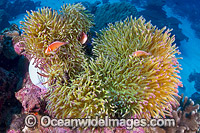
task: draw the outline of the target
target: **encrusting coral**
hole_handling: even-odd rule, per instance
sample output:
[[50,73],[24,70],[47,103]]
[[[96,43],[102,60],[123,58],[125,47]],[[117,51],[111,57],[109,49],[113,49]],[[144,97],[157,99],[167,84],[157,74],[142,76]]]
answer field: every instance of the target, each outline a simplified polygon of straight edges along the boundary
[[[46,8],[38,9],[38,11],[34,11],[28,12],[28,16],[26,16],[25,21],[21,22],[22,26],[22,30],[24,31],[23,36],[24,39],[20,42],[25,44],[25,48],[26,54],[31,55],[31,58],[34,58],[37,67],[45,72],[40,74],[49,78],[48,84],[52,85],[52,81],[54,78],[54,82],[58,78],[68,77],[73,78],[78,73],[82,70],[81,64],[85,62],[85,57],[82,51],[82,47],[79,41],[80,34],[83,32],[87,33],[92,25],[91,19],[92,21],[92,15],[86,11],[84,7],[80,4],[70,5],[71,4],[63,6],[59,13],[51,8]],[[66,44],[55,51],[51,51],[51,54],[46,54],[46,50],[54,41],[66,42]],[[65,79],[63,79],[64,82],[69,82]]]

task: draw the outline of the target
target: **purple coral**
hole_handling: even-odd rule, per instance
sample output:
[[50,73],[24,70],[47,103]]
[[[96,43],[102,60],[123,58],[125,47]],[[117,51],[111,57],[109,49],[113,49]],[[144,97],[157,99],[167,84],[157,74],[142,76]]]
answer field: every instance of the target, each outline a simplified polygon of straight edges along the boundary
[[189,97],[183,97],[183,93],[181,96],[182,97],[178,99],[181,105],[174,108],[172,113],[173,117],[176,121],[176,127],[174,128],[168,128],[167,132],[175,131],[178,132],[187,132],[194,133],[199,131],[200,123],[200,114],[198,112],[199,106],[198,104],[194,105],[194,102],[190,99],[187,98]]
[[20,133],[23,128],[25,125],[25,119],[27,115],[28,114],[17,114],[19,115],[14,115],[14,117],[11,123],[10,128],[8,131],[8,133]]
[[15,52],[19,55],[21,55],[24,50],[24,46],[22,42],[18,42],[14,44],[14,48]]
[[175,127],[168,127],[158,128],[160,127],[151,128],[149,129],[150,133],[158,132],[167,133],[199,133],[200,121],[200,113],[198,112],[199,106],[198,104],[194,105],[194,102],[190,99],[187,98],[189,97],[183,97],[183,93],[180,98],[177,98],[180,104],[180,106],[177,105],[177,106],[173,108],[172,115],[171,119],[172,118],[175,119],[176,124]]
[[21,102],[25,112],[36,112],[40,111],[41,107],[42,103],[43,104],[41,100],[41,96],[45,93],[45,90],[42,90],[42,89],[38,87],[33,84],[32,83],[30,79],[29,74],[25,80],[24,79],[25,85],[21,90],[17,92],[15,96],[16,96],[17,99]]

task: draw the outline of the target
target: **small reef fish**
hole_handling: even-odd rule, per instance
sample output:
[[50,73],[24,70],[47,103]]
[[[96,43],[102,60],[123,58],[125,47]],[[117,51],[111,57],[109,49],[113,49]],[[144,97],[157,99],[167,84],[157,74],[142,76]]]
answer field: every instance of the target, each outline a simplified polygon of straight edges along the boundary
[[49,55],[50,53],[51,52],[56,50],[60,47],[66,44],[68,44],[68,42],[64,42],[56,41],[52,43],[47,47],[46,51],[45,49],[45,54]]
[[80,40],[81,44],[85,44],[87,40],[88,39],[87,34],[86,35],[83,31],[80,35],[79,42]]
[[37,115],[38,115],[38,112],[35,112],[32,114]]
[[138,56],[136,57],[144,56],[151,55],[151,53],[148,53],[144,51],[139,50],[137,51],[132,53],[132,56]]

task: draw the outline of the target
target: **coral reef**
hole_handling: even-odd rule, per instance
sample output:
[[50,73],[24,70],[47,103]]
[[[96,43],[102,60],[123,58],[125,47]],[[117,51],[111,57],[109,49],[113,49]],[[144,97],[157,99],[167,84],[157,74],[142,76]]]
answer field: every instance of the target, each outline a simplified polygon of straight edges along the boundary
[[195,133],[199,132],[200,122],[200,113],[198,112],[197,112],[199,108],[199,104],[194,105],[194,102],[190,99],[187,98],[189,97],[183,97],[183,93],[181,96],[182,97],[177,98],[180,104],[179,104],[174,107],[173,106],[172,117],[169,118],[174,118],[176,123],[177,124],[173,127],[165,127],[157,128],[159,127],[153,128],[149,128],[149,132],[152,133],[156,132],[161,133]]
[[21,102],[24,109],[23,112],[29,113],[32,112],[39,112],[41,109],[42,105],[44,105],[44,104],[42,100],[42,94],[43,96],[46,91],[47,90],[41,90],[43,89],[39,88],[32,84],[32,83],[28,74],[26,75],[28,76],[24,79],[23,84],[24,82],[24,87],[18,91],[15,95],[16,98]]
[[190,98],[188,101],[188,97],[183,97],[183,94],[178,100],[180,104],[180,107],[175,107],[172,112],[173,118],[175,118],[176,122],[176,126],[173,130],[173,128],[165,128],[166,132],[190,132],[190,133],[194,132],[194,133],[199,131],[200,123],[200,113],[198,112],[199,106],[198,104],[194,105],[194,103]]
[[[130,6],[130,4],[121,3],[109,4],[102,4],[102,9],[98,8],[94,10],[95,14],[107,15],[104,20],[102,25],[96,26],[96,30],[108,26],[96,34],[97,38],[94,38],[92,44],[94,47],[93,52],[96,58],[87,58],[83,51],[84,45],[80,42],[81,34],[87,33],[92,26],[92,15],[80,4],[64,5],[59,12],[55,11],[50,8],[43,8],[36,11],[29,12],[22,24],[23,35],[17,34],[13,32],[4,32],[7,37],[14,38],[14,49],[19,55],[23,54],[30,60],[34,59],[34,63],[38,69],[45,73],[38,73],[40,76],[47,77],[49,87],[44,90],[32,84],[28,75],[23,82],[24,84],[21,90],[16,93],[17,99],[21,102],[24,109],[21,113],[13,119],[9,132],[15,131],[20,132],[80,132],[80,130],[84,132],[92,131],[90,127],[84,131],[79,128],[74,129],[70,128],[56,128],[50,127],[44,128],[39,124],[33,129],[24,126],[23,120],[27,113],[34,114],[39,120],[43,113],[49,115],[53,118],[83,118],[99,116],[101,118],[108,116],[111,118],[144,118],[148,119],[155,118],[175,118],[177,124],[175,128],[153,128],[148,131],[183,131],[187,130],[193,132],[198,130],[199,115],[197,112],[199,105],[194,106],[193,102],[187,103],[187,97],[182,103],[182,99],[176,99],[175,96],[179,97],[178,92],[178,86],[183,87],[180,78],[179,73],[181,69],[178,60],[179,58],[174,55],[180,53],[174,43],[175,39],[174,35],[171,35],[171,31],[165,27],[159,29],[148,22],[142,17],[137,19],[133,17],[137,15],[137,11],[134,6]],[[126,127],[106,128],[93,128],[93,131],[114,132],[126,132]],[[123,14],[130,16],[133,12],[133,16],[129,17],[122,21],[124,16],[118,16],[108,23],[106,17],[110,18],[107,12],[113,12],[112,16],[118,11]],[[143,132],[148,129],[143,128],[134,128],[132,132]],[[51,47],[55,42],[61,44],[61,46],[52,51]],[[126,11],[116,8],[121,6],[127,7]],[[103,18],[97,15],[95,20],[99,21]],[[21,37],[14,37],[16,35]],[[181,106],[178,106],[179,102]]]
[[3,37],[3,42],[2,40],[3,48],[3,54],[6,58],[10,60],[14,60],[15,58],[19,57],[14,50],[13,45],[14,40],[18,38],[20,34],[19,31],[19,29],[17,25],[14,24],[9,27],[11,28],[7,28],[2,31]]
[[196,92],[192,94],[190,98],[191,99],[194,101],[194,103],[199,104],[200,104],[200,93]]
[[[177,35],[176,36],[175,44],[176,42],[177,46],[179,46],[181,41],[186,40],[187,42],[189,38],[185,35],[182,33],[182,29],[180,29],[178,25],[182,23],[177,19],[173,17],[170,17],[168,18],[165,11],[164,12],[163,8],[162,8],[165,2],[161,0],[155,0],[157,1],[151,0],[150,0],[144,8],[146,9],[138,13],[141,15],[143,15],[149,22],[151,19],[152,24],[156,25],[159,28],[163,28],[161,27],[168,26],[166,27],[170,28],[174,30],[170,33]],[[158,1],[160,2],[157,2]]]
[[1,0],[0,3],[1,10],[0,11],[0,30],[4,30],[3,29],[10,26],[9,22],[8,21],[14,18],[19,14],[27,12],[25,11],[27,10],[36,10],[34,9],[38,6],[40,6],[40,2],[38,2],[34,3],[33,1],[29,0],[16,0],[13,2],[5,0]]
[[17,54],[15,50],[15,43],[21,39],[20,32],[18,26],[16,24],[12,24],[9,28],[7,28],[2,31],[0,36],[1,36],[0,42],[1,44],[1,50],[2,48],[0,55],[0,66],[6,69],[7,70],[12,70],[16,72],[21,76],[27,71],[27,62],[26,58],[23,58],[25,57],[20,55],[22,54]]
[[89,1],[85,1],[81,3],[83,4],[82,5],[93,14],[96,12],[97,8],[98,5],[102,3],[100,1],[96,1],[93,3],[87,2]]
[[[178,1],[180,0],[167,0],[166,3],[168,6],[169,7],[173,10],[173,12],[185,18],[189,19],[192,24],[191,23],[191,27],[195,30],[197,37],[199,37],[200,39],[200,31],[199,33],[200,29],[199,27],[200,18],[195,16],[199,16],[197,15],[200,14],[200,11],[198,7],[200,6],[200,2],[197,0],[192,0],[189,2],[186,0]],[[183,3],[187,3],[188,4],[183,4]]]
[[123,2],[120,2],[111,4],[109,3],[101,5],[103,6],[98,7],[95,13],[94,14],[95,18],[94,21],[95,25],[94,30],[97,32],[102,29],[108,26],[109,23],[113,23],[117,21],[124,20],[127,16],[131,16],[135,17],[137,16],[137,12],[136,8],[132,5],[128,3]]
[[20,113],[22,107],[20,103],[15,97],[15,92],[19,90],[21,88],[24,76],[24,73],[28,70],[26,69],[27,65],[27,62],[24,56],[16,54],[13,47],[13,43],[20,37],[19,27],[18,29],[17,25],[13,24],[11,27],[4,29],[1,33],[0,38],[1,50],[2,50],[0,54],[0,81],[0,89],[0,102],[0,114],[1,112],[0,119],[0,132],[4,132],[9,126],[11,121],[12,115],[16,113]]
[[102,0],[103,5],[104,4],[109,3],[109,0]]
[[188,80],[189,82],[193,82],[194,81],[195,82],[194,87],[196,90],[196,91],[200,92],[200,73],[199,73],[195,71],[193,72],[189,75],[189,79]]
[[14,93],[16,90],[19,79],[15,72],[10,72],[6,70],[1,67],[0,68],[0,132],[7,130],[5,129],[9,127],[11,121],[10,121],[12,117],[12,114],[16,113],[20,113],[19,112],[21,108],[20,104],[16,99],[14,95]]

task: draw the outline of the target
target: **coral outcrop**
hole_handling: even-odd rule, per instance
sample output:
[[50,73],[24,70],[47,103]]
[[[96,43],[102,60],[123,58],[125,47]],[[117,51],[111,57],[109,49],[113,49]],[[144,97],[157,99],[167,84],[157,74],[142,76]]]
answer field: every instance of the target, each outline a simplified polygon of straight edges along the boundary
[[98,7],[95,13],[94,14],[95,18],[94,21],[95,25],[94,30],[98,32],[102,29],[108,26],[109,23],[113,23],[117,21],[124,20],[127,16],[131,16],[136,17],[138,16],[136,8],[132,5],[128,3],[122,2],[117,2],[119,3],[114,3],[112,4],[108,3],[101,5],[103,6]]
[[6,70],[1,67],[0,68],[0,132],[4,132],[9,126],[12,118],[12,114],[16,113],[20,113],[19,112],[21,108],[20,104],[17,100],[14,95],[15,90],[16,92],[17,85],[19,81],[19,79],[15,72],[10,72]]
[[34,112],[39,112],[41,109],[42,103],[43,105],[42,97],[46,91],[47,90],[41,90],[43,89],[39,88],[31,83],[31,81],[29,76],[27,73],[27,77],[23,80],[25,81],[23,81],[24,87],[18,91],[15,95],[15,96],[22,104],[24,110],[22,111],[27,113]]
[[200,73],[199,73],[195,71],[193,72],[189,75],[189,79],[188,80],[189,82],[193,82],[194,81],[195,82],[194,87],[196,90],[196,91],[200,92]]
[[18,73],[19,76],[21,76],[25,74],[27,70],[27,61],[25,57],[18,53],[18,55],[15,50],[16,47],[15,44],[17,42],[21,39],[20,32],[18,26],[16,24],[12,24],[9,28],[4,29],[1,33],[0,38],[0,43],[1,45],[0,50],[1,48],[0,57],[0,66],[6,69],[7,70],[13,70]]
[[177,19],[174,17],[167,17],[166,13],[163,9],[163,5],[165,4],[165,1],[159,0],[148,0],[145,7],[144,6],[145,10],[139,12],[138,14],[144,16],[149,22],[151,19],[152,24],[157,26],[159,28],[163,28],[161,27],[168,26],[166,27],[170,28],[174,30],[170,32],[176,36],[175,44],[176,43],[178,47],[179,46],[181,41],[186,40],[187,42],[189,38],[185,35],[182,33],[182,29],[179,28],[179,24],[181,24],[181,22]]
[[199,132],[200,128],[200,113],[198,112],[199,106],[199,104],[194,104],[194,102],[186,96],[184,98],[182,93],[181,97],[177,98],[179,102],[179,104],[174,107],[173,106],[172,116],[168,118],[172,118],[175,119],[175,126],[168,127],[164,127],[158,128],[160,127],[153,128],[149,128],[148,132],[153,133],[157,132],[160,133],[195,133]]
[[26,66],[27,68],[27,63],[25,58],[21,55],[17,55],[15,52],[13,47],[14,43],[20,35],[19,29],[14,23],[12,26],[3,30],[0,34],[0,42],[1,46],[0,59],[0,106],[0,132],[5,132],[6,128],[10,128],[9,127],[11,121],[12,115],[16,113],[20,113],[22,107],[20,103],[15,97],[15,92],[19,90],[21,88],[24,76],[24,73],[27,71]]
[[193,100],[195,104],[200,104],[200,93],[196,92],[192,94],[190,98],[191,99]]
[[[187,19],[191,22],[191,28],[194,29],[195,32],[198,38],[200,38],[200,30],[199,26],[200,28],[199,22],[200,24],[200,18],[195,16],[199,16],[197,15],[200,14],[200,10],[198,8],[200,5],[199,1],[195,0],[191,0],[189,3],[187,0],[178,1],[180,0],[167,0],[166,2],[167,6],[171,8],[173,12]],[[187,3],[188,4],[183,4],[183,3]]]
[[194,133],[199,131],[200,123],[200,113],[198,112],[199,106],[199,104],[194,105],[194,102],[190,99],[187,98],[189,97],[183,97],[183,94],[180,99],[179,97],[180,108],[178,106],[173,109],[174,111],[172,113],[174,119],[175,117],[176,122],[176,126],[175,129],[171,128],[166,129],[167,132],[173,132],[173,130],[175,130],[174,132],[189,132]]
[[14,18],[18,15],[22,13],[25,13],[27,9],[28,10],[36,10],[34,9],[38,6],[40,6],[40,2],[34,2],[31,0],[14,0],[14,3],[13,1],[1,0],[0,3],[0,30],[4,30],[3,29],[10,26],[10,23],[8,21],[13,19]]
[[[82,3],[84,7],[88,10],[93,14],[95,13],[98,7],[97,6],[102,3],[100,1],[96,1],[93,3],[91,3],[87,1],[83,1]],[[78,3],[78,2],[77,1],[77,3]]]
[[[83,46],[80,41],[81,34],[88,32],[92,25],[92,15],[80,4],[75,4],[71,5],[64,5],[59,12],[48,8],[42,8],[37,11],[27,12],[28,15],[22,23],[23,37],[19,43],[23,43],[25,54],[35,60],[36,67],[45,72],[38,74],[44,77],[48,77],[48,88],[44,98],[47,103],[46,109],[49,115],[54,118],[83,118],[99,116],[101,118],[107,116],[111,118],[145,118],[149,120],[151,118],[165,118],[172,115],[173,107],[177,105],[179,101],[173,96],[178,96],[178,87],[182,85],[179,74],[181,68],[178,59],[175,55],[180,53],[174,43],[175,39],[174,35],[171,35],[171,31],[165,27],[159,29],[148,22],[142,17],[138,18],[128,17],[123,21],[119,21],[114,24],[110,23],[107,28],[101,30],[93,40],[94,52],[95,58],[87,59],[83,51]],[[41,91],[39,87],[32,91],[29,87],[25,87],[16,95],[23,104],[24,109],[28,112],[36,112],[40,111]],[[54,42],[58,42],[64,44],[55,50],[49,48]],[[136,8],[129,8],[131,13],[137,14]],[[109,8],[111,4],[104,4],[105,7]],[[120,131],[124,131],[124,127],[119,127]],[[47,50],[51,51],[47,55]],[[54,131],[49,128],[48,131]],[[38,119],[41,116],[37,115]],[[111,11],[115,11],[113,8]],[[107,130],[113,130],[112,128]]]

